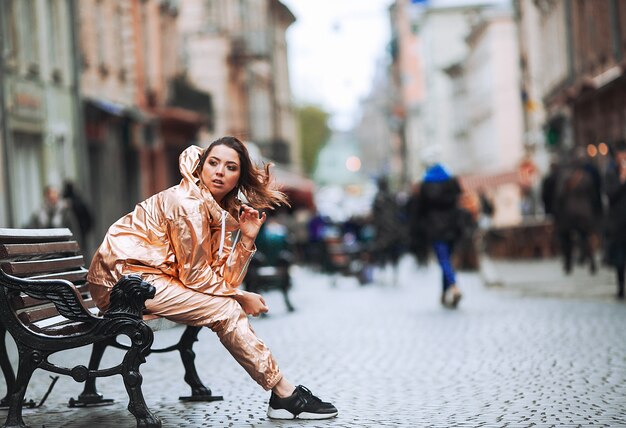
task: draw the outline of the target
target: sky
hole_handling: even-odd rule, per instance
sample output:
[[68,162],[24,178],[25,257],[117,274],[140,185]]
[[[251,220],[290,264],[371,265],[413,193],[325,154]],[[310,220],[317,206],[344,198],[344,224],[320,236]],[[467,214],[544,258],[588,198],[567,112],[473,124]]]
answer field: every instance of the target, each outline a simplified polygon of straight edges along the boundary
[[281,0],[296,17],[296,22],[288,29],[287,36],[291,87],[296,103],[309,103],[319,105],[332,115],[331,125],[338,129],[349,129],[357,116],[359,101],[368,94],[373,79],[377,61],[388,61],[387,48],[390,38],[390,29],[388,8],[393,0]]
[[[292,12],[296,17],[296,22],[288,28],[287,37],[291,87],[296,103],[309,103],[319,105],[332,115],[331,126],[340,130],[349,130],[358,117],[359,101],[369,94],[377,63],[390,61],[386,50],[390,40],[389,7],[394,0],[281,0]],[[429,4],[441,7],[479,3],[505,3],[511,0],[429,0]]]

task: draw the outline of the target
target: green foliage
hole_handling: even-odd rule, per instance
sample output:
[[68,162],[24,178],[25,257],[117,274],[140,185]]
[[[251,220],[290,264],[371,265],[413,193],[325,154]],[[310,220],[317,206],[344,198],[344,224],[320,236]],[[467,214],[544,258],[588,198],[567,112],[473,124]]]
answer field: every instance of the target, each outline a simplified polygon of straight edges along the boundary
[[302,163],[305,174],[310,175],[313,171],[319,152],[331,135],[331,131],[328,124],[329,113],[316,106],[310,105],[306,105],[298,108],[298,116],[299,132],[301,144],[301,153]]

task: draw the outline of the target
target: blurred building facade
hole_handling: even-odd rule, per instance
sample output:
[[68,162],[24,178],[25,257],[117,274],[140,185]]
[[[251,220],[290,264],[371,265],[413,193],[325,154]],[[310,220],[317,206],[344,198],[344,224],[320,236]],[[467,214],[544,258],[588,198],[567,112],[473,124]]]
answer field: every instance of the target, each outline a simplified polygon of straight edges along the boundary
[[82,183],[86,182],[85,170],[80,167],[86,162],[81,135],[78,86],[79,73],[76,52],[75,3],[66,1],[7,0],[2,2],[0,9],[2,59],[0,59],[0,97],[1,159],[0,198],[0,225],[24,226],[33,211],[39,208],[43,199],[43,187],[49,184],[60,188],[64,179],[70,178]]
[[[515,5],[518,13],[522,40],[529,41],[523,52],[522,65],[526,77],[525,84],[531,103],[527,109],[540,111],[540,117],[528,121],[527,127],[535,132],[542,129],[548,150],[559,157],[575,146],[597,146],[602,143],[617,147],[624,147],[626,139],[626,4],[618,0],[584,0],[573,2],[565,2],[550,0],[516,0]],[[541,42],[533,42],[537,37]]]
[[[483,1],[459,3],[438,1],[396,0],[390,8],[392,35],[390,46],[391,59],[388,74],[389,121],[387,127],[390,134],[387,149],[391,156],[404,150],[403,164],[392,164],[388,169],[399,177],[400,187],[418,179],[423,171],[425,156],[432,157],[432,153],[460,177],[466,192],[486,192],[494,200],[496,208],[495,226],[519,223],[525,215],[534,216],[541,212],[537,206],[540,178],[546,171],[551,157],[562,158],[575,146],[587,147],[589,154],[602,164],[603,145],[618,149],[626,147],[626,4],[618,0],[590,0],[570,1],[548,0],[516,0],[510,3]],[[372,112],[369,98],[363,105],[363,112]]]
[[184,59],[189,79],[200,88],[212,94],[215,108],[215,128],[208,138],[224,135],[234,135],[257,144],[265,157],[300,170],[299,151],[295,113],[292,103],[287,60],[286,30],[296,20],[288,8],[278,0],[245,0],[236,2],[225,0],[208,1],[194,0],[182,0],[179,27],[183,40],[185,55]]
[[2,125],[0,160],[0,227],[20,227],[41,203],[44,185],[60,185],[66,179],[74,181],[94,210],[96,222],[92,244],[97,244],[111,223],[130,210],[141,199],[179,182],[178,156],[190,144],[207,145],[211,138],[232,133],[259,143],[266,157],[294,168],[299,150],[289,84],[285,31],[296,19],[283,4],[276,0],[215,1],[143,0],[10,0],[1,3],[2,47],[6,53],[0,66],[0,118]]
[[519,53],[517,31],[512,9],[504,7],[485,8],[474,17],[474,22],[465,40],[468,47],[467,55],[461,61],[445,68],[452,82],[454,103],[450,127],[453,135],[452,146],[447,152],[457,154],[449,159],[452,170],[460,176],[465,192],[486,193],[496,206],[493,225],[517,224],[521,219],[522,189],[518,171],[526,155],[523,142],[523,118],[520,94],[520,73],[518,63]]
[[138,201],[177,183],[180,179],[178,168],[178,156],[189,145],[197,142],[200,129],[210,127],[211,101],[210,95],[196,89],[186,81],[182,67],[177,22],[179,13],[177,1],[153,0],[87,0],[78,2],[80,19],[81,93],[83,98],[85,138],[89,159],[91,202],[96,213],[96,235],[101,237],[112,222],[133,208]]
[[[425,153],[437,152],[440,160],[455,172],[457,160],[451,124],[454,123],[454,107],[455,101],[452,96],[453,86],[452,80],[446,72],[446,68],[463,60],[467,54],[468,48],[465,38],[470,32],[472,20],[478,12],[479,8],[475,6],[447,7],[439,7],[436,2],[431,2],[416,13],[412,19],[414,31],[421,41],[419,54],[423,63],[424,96],[421,107],[422,137],[409,142],[409,149],[418,159],[422,159]],[[417,176],[421,176],[424,166],[419,164],[415,166],[420,169]]]
[[390,127],[393,137],[391,143],[393,158],[391,179],[396,178],[402,188],[408,183],[416,181],[422,171],[421,162],[417,148],[426,146],[424,133],[424,114],[423,105],[426,95],[422,45],[422,41],[415,23],[417,11],[408,0],[398,0],[391,5],[389,9],[392,37],[390,45],[391,60],[390,71],[391,89],[388,93],[390,108],[388,112]]
[[[398,135],[393,136],[389,123],[392,104],[389,95],[391,88],[391,84],[387,70],[387,64],[380,62],[376,67],[374,80],[370,92],[361,102],[361,116],[354,130],[356,140],[360,149],[363,175],[372,179],[382,175],[396,178],[391,181],[397,181],[400,171],[396,170],[394,175],[392,165],[392,155],[387,144],[394,137],[398,142]],[[395,165],[399,164],[396,159]]]
[[521,108],[518,35],[512,7],[488,2],[465,3],[453,6],[453,2],[396,0],[390,7],[391,31],[388,101],[388,128],[391,135],[387,144],[388,155],[399,160],[389,168],[400,189],[408,190],[411,184],[420,180],[427,164],[437,161],[446,165],[454,174],[459,176],[466,192],[488,192],[497,206],[494,224],[512,224],[520,221],[521,189],[517,170],[526,157],[523,139],[523,116]]

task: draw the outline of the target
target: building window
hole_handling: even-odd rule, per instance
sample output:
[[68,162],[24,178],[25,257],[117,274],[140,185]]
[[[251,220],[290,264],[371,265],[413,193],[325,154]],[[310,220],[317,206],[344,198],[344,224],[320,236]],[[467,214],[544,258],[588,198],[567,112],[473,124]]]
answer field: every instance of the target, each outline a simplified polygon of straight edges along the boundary
[[5,57],[5,65],[9,70],[14,69],[19,69],[22,73],[34,76],[39,75],[39,47],[37,18],[36,9],[36,2],[33,0],[7,0],[2,2],[3,11],[2,15],[4,19],[3,25],[4,33],[4,40],[3,53]]
[[38,134],[15,132],[12,136],[14,147],[14,155],[12,161],[14,165],[14,174],[13,178],[15,183],[19,183],[20,191],[15,193],[15,221],[17,225],[21,227],[25,226],[33,212],[41,206],[44,181],[43,154],[42,136]]
[[35,0],[22,0],[17,3],[21,6],[19,12],[22,19],[18,19],[20,30],[19,51],[20,61],[25,69],[26,73],[36,77],[39,73],[39,53],[38,24],[36,10],[36,4]]
[[204,17],[204,21],[206,26],[206,30],[210,32],[220,31],[220,14],[221,2],[217,0],[205,0]]
[[115,37],[114,50],[114,58],[118,71],[118,77],[121,81],[125,81],[126,77],[126,71],[124,63],[124,25],[123,27],[124,11],[122,5],[118,4],[115,9],[113,20],[113,37]]
[[142,46],[144,62],[145,86],[144,89],[148,105],[152,105],[156,102],[155,95],[153,88],[156,82],[154,81],[152,56],[154,52],[152,49],[153,46],[150,29],[152,22],[149,9],[150,4],[143,2],[141,6],[141,22]]
[[67,69],[66,65],[68,56],[68,29],[65,23],[65,16],[67,16],[66,0],[50,0],[49,3],[50,10],[48,16],[49,21],[48,26],[48,38],[52,79],[55,83],[62,83],[64,75],[67,75]]
[[17,37],[18,36],[17,31],[16,0],[7,0],[4,6],[4,11],[2,15],[3,19],[3,32],[4,46],[2,46],[5,60],[5,67],[10,70],[14,69],[17,65],[18,42]]
[[102,77],[106,77],[109,71],[107,66],[106,45],[106,35],[107,37],[105,26],[106,17],[104,0],[96,0],[94,10],[94,15],[93,20],[96,24],[96,38],[97,50],[96,55],[98,68]]

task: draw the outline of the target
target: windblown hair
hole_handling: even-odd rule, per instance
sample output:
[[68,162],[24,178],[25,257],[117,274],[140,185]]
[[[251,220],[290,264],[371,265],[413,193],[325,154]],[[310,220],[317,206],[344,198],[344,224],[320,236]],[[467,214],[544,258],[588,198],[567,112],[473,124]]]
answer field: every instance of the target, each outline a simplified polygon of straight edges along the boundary
[[197,173],[200,177],[202,173],[202,169],[207,158],[213,148],[219,145],[224,145],[234,150],[238,153],[240,164],[240,176],[236,187],[223,198],[222,205],[229,211],[238,207],[240,203],[238,196],[240,191],[251,206],[257,209],[274,209],[274,207],[281,205],[289,205],[288,198],[284,193],[279,190],[270,172],[271,163],[264,163],[261,167],[257,166],[252,162],[248,151],[244,144],[237,138],[232,136],[225,136],[214,141],[210,145],[201,155]]

